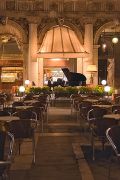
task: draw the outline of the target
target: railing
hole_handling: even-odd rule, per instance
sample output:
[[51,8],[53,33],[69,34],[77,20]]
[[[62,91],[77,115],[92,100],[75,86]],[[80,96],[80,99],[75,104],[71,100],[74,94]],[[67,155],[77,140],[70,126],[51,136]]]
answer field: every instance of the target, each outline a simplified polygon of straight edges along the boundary
[[37,1],[29,0],[3,0],[5,1],[0,1],[0,10],[5,10],[12,11],[10,10],[17,11],[49,11],[54,10],[60,12],[85,12],[83,11],[92,12],[99,12],[104,11],[111,12],[120,11],[120,0],[99,0],[95,1],[81,0],[35,0]]

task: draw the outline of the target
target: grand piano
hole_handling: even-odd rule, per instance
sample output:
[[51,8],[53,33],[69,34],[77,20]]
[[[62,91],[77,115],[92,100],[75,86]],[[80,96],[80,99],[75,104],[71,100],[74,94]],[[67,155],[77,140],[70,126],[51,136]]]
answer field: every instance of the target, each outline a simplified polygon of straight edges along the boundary
[[70,72],[68,68],[62,68],[62,70],[68,81],[68,86],[85,86],[86,84],[86,77],[82,74],[80,73]]

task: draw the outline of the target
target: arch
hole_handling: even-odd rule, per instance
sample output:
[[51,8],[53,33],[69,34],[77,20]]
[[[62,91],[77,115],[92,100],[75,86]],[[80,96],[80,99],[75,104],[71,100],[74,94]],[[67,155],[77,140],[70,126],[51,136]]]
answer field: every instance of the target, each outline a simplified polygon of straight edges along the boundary
[[[59,24],[55,22],[51,22],[49,23],[45,23],[47,24],[43,27],[45,28],[42,28],[42,29],[38,31],[38,36],[39,36],[38,39],[38,45],[39,43],[38,48],[39,49],[45,34],[46,34],[47,31],[54,26],[58,25]],[[83,45],[84,39],[83,41],[83,36],[81,32],[74,24],[67,21],[64,21],[66,22],[62,25],[70,27],[76,34],[78,38],[82,45]],[[39,35],[40,34],[40,37]]]
[[74,58],[86,56],[84,55],[87,54],[87,53],[84,48],[77,36],[75,31],[71,28],[67,26],[63,25],[55,25],[57,26],[52,26],[46,33],[43,39],[42,43],[38,52],[39,55],[37,56],[42,57],[52,57],[56,58],[58,57],[63,58],[74,57]]
[[19,45],[21,49],[23,48],[23,44],[26,44],[27,42],[27,36],[25,32],[21,26],[17,23],[11,20],[8,20],[6,25],[4,25],[0,24],[0,34],[9,34],[15,37],[16,41]]
[[95,45],[99,44],[98,43],[99,38],[101,33],[104,29],[112,26],[115,25],[115,21],[111,21],[107,23],[106,23],[99,28],[95,35],[94,42]]

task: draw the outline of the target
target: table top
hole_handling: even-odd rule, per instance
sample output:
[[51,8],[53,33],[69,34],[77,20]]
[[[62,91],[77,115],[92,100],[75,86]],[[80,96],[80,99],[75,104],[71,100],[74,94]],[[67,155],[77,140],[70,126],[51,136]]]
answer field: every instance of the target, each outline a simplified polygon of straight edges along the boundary
[[19,117],[15,116],[0,116],[0,121],[6,121],[19,120]]
[[94,103],[99,101],[97,99],[93,99],[87,98],[89,99],[85,99],[82,101],[88,101]]
[[120,114],[107,114],[103,116],[103,118],[107,118],[111,119],[120,120]]
[[25,100],[24,103],[26,104],[39,102],[39,101],[32,99],[34,100]]
[[107,108],[112,108],[112,105],[101,104],[97,104],[95,105],[91,105],[94,107]]
[[15,108],[19,110],[19,109],[22,110],[32,108],[34,106],[16,106]]

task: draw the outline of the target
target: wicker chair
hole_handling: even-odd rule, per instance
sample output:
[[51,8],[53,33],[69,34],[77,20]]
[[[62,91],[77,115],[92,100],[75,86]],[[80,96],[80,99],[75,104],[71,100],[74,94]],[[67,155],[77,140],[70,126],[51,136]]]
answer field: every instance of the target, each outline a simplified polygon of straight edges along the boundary
[[[119,161],[120,159],[120,126],[114,126],[109,128],[108,128],[106,132],[106,136],[109,142],[112,147],[113,151]],[[110,171],[111,173],[110,167],[111,163],[109,163],[109,168],[108,179],[110,179]],[[112,161],[112,158],[111,159]]]
[[4,131],[0,130],[0,178],[3,179],[8,179],[9,177],[9,172],[12,161],[13,150],[14,140],[14,136],[9,132]]
[[16,142],[18,142],[19,148],[19,155],[20,153],[20,148],[22,144],[22,143],[25,139],[29,140],[28,139],[32,141],[33,151],[33,163],[35,163],[35,129],[37,126],[37,121],[34,119],[35,120],[31,119],[33,120],[27,119],[21,119],[19,120],[14,120],[6,123],[6,127],[9,131],[10,132],[14,135],[15,141]]
[[104,151],[104,146],[107,141],[106,138],[106,130],[110,127],[117,124],[117,123],[118,122],[113,119],[104,119],[103,116],[104,115],[108,112],[107,111],[106,109],[102,109],[97,107],[93,109],[91,109],[88,113],[87,118],[89,125],[91,134],[91,138],[92,152],[92,157],[94,161],[95,159],[95,140],[97,140],[101,142],[102,144],[102,148]]

